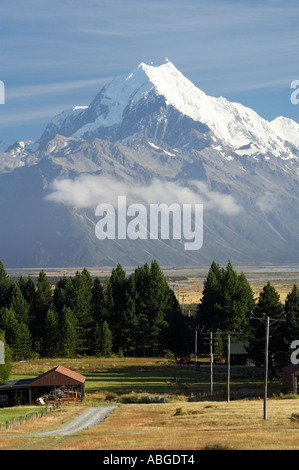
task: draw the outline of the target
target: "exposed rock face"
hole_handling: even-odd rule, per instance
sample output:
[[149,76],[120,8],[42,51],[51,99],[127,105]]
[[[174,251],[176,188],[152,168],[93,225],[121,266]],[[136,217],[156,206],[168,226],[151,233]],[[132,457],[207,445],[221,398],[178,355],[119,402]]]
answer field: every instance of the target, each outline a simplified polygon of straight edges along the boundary
[[[156,65],[142,64],[130,74],[117,78],[103,88],[89,106],[74,108],[55,117],[50,121],[38,142],[17,142],[0,155],[0,258],[7,267],[99,266],[116,264],[135,265],[156,259],[162,265],[173,266],[196,265],[209,265],[213,259],[220,263],[226,263],[229,258],[234,264],[295,264],[299,262],[299,184],[299,125],[288,119],[280,117],[269,123],[249,109],[221,98],[208,97],[180,73],[168,60]],[[145,203],[181,202],[204,203],[204,241],[199,251],[185,251],[181,240],[166,239],[100,240],[95,236],[96,206],[103,202],[109,203],[112,192],[116,195],[127,195],[132,202]]]

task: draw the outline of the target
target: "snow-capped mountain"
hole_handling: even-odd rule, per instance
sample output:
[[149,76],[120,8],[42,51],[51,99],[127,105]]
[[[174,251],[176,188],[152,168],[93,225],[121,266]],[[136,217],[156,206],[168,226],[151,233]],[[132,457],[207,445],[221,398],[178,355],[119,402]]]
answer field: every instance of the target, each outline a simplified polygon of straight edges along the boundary
[[[18,142],[0,155],[0,257],[7,266],[76,266],[113,265],[119,262],[125,265],[136,265],[155,258],[162,265],[210,264],[211,260],[224,263],[230,258],[234,264],[299,264],[298,242],[299,238],[299,124],[287,118],[279,117],[269,122],[250,109],[225,99],[208,96],[188,80],[167,58],[156,64],[141,63],[135,70],[116,78],[103,87],[91,103],[85,106],[74,106],[51,119],[38,142]],[[204,241],[201,250],[190,252],[184,251],[182,240],[120,240],[98,240],[95,235],[95,209],[100,202],[110,203],[118,195],[126,195],[131,202],[163,203],[180,202],[204,203]]]
[[53,137],[56,133],[77,138],[106,137],[113,141],[119,140],[118,137],[127,138],[131,136],[129,126],[124,130],[126,123],[131,121],[137,111],[149,106],[151,102],[160,98],[165,102],[166,108],[173,108],[182,115],[208,127],[211,135],[234,151],[243,153],[244,148],[250,145],[250,153],[269,153],[286,158],[292,158],[295,150],[299,148],[299,125],[290,119],[284,118],[278,118],[271,122],[267,122],[254,111],[238,103],[232,103],[222,97],[218,98],[208,96],[185,77],[168,59],[152,66],[141,63],[134,71],[115,79],[103,88],[88,107],[75,108],[70,112],[64,112],[55,118],[55,127],[51,133],[52,122],[47,128],[46,133]]

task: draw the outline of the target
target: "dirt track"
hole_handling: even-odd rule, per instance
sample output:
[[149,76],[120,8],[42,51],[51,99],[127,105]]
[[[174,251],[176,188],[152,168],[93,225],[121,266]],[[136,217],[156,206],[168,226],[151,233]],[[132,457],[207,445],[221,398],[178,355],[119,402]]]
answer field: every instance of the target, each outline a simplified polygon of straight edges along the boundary
[[38,437],[53,436],[65,436],[74,434],[89,428],[98,424],[106,418],[110,412],[114,410],[117,406],[108,406],[106,407],[95,407],[88,410],[83,413],[71,422],[65,426],[56,430],[35,434],[30,436]]

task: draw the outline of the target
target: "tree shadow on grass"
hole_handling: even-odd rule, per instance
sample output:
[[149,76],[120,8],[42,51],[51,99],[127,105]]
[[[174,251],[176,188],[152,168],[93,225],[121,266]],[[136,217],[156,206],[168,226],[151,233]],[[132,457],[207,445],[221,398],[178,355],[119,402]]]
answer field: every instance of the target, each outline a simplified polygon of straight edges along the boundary
[[120,394],[128,393],[134,391],[153,393],[177,393],[182,391],[182,384],[186,383],[193,386],[199,386],[200,382],[207,383],[207,374],[201,374],[197,371],[192,371],[185,369],[170,367],[143,367],[130,366],[119,368],[111,369],[101,372],[97,372],[86,375],[86,391],[90,393],[100,392],[98,391],[112,392]]

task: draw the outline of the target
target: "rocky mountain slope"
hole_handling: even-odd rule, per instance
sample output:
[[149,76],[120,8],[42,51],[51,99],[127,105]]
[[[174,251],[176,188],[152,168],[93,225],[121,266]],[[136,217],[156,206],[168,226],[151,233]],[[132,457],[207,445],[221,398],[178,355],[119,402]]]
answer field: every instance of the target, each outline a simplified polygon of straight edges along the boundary
[[[7,267],[101,266],[114,265],[119,262],[125,265],[137,265],[153,259],[166,266],[209,265],[213,259],[220,263],[226,263],[229,258],[235,265],[298,264],[299,218],[299,125],[290,119],[280,117],[269,123],[252,110],[222,98],[209,97],[185,78],[168,59],[157,64],[141,64],[133,71],[115,79],[104,87],[88,106],[73,108],[54,117],[48,124],[38,142],[17,142],[0,155],[0,257]],[[127,239],[99,240],[95,235],[95,226],[99,219],[94,212],[100,203],[116,204],[117,196],[127,196],[128,203],[153,204],[203,204],[204,217],[203,245],[199,250],[185,251],[183,239]]]

